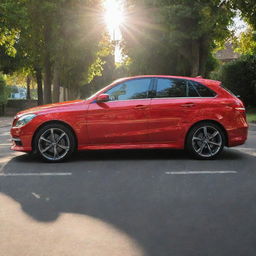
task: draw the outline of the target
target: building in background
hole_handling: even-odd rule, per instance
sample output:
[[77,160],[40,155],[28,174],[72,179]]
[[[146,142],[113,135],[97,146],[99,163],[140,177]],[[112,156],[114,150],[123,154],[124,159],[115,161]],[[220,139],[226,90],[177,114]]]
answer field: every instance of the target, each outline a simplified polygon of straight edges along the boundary
[[220,62],[225,63],[235,60],[241,56],[239,53],[235,52],[234,53],[234,48],[232,43],[231,42],[227,42],[225,45],[225,48],[220,50],[215,53],[215,58],[217,58]]

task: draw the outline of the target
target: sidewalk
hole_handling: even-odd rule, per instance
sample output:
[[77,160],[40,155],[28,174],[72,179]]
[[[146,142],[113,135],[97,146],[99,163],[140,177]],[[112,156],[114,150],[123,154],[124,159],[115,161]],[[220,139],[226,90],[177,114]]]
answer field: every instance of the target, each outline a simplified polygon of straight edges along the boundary
[[13,119],[13,117],[9,116],[1,116],[0,119],[0,128],[11,126]]

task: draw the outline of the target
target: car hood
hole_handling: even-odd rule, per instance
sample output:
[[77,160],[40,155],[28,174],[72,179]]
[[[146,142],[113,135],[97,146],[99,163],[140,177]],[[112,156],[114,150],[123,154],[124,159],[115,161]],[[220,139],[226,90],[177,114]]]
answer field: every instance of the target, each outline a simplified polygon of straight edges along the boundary
[[86,101],[84,100],[73,100],[75,101],[70,101],[57,103],[44,105],[27,109],[19,112],[20,113],[17,113],[16,117],[19,117],[26,114],[42,114],[50,112],[60,111],[64,110],[68,107],[75,106],[73,107],[78,107],[78,105],[84,105]]

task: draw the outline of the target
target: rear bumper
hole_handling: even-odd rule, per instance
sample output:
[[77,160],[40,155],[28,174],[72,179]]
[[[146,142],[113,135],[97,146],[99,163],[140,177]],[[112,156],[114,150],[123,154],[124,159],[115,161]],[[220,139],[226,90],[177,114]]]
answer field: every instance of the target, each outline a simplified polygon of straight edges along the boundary
[[228,146],[231,147],[232,147],[244,144],[247,139],[248,133],[248,125],[247,125],[244,127],[233,129],[228,131]]

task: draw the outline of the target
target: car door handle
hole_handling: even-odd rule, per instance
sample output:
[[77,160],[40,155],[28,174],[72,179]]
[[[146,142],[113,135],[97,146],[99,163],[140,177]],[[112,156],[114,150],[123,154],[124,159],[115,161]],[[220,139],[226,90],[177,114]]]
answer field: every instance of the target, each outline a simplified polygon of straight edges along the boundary
[[180,105],[183,107],[194,107],[195,105],[195,103],[189,102],[191,103],[187,103]]
[[134,107],[134,109],[139,110],[143,110],[147,108],[147,106],[145,105],[138,105]]

